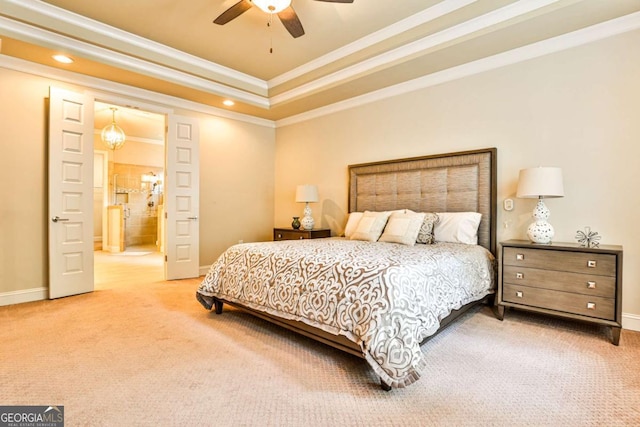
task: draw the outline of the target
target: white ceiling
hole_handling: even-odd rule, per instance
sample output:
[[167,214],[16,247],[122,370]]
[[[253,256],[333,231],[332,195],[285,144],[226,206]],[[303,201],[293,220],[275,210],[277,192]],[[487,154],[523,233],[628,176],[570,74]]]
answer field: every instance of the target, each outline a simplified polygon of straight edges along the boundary
[[[619,21],[640,14],[640,0],[355,0],[351,5],[309,0],[293,0],[292,4],[306,31],[304,36],[293,39],[277,19],[267,28],[269,15],[254,7],[224,26],[213,24],[213,20],[238,0],[113,0],[107,1],[65,0],[0,0],[0,24],[1,54],[137,87],[257,118],[280,121],[433,76],[435,82],[443,72],[556,39],[606,23],[615,28]],[[65,52],[76,60],[72,65],[60,65],[51,60],[51,53]],[[232,107],[223,107],[222,100],[229,98],[237,103]]]

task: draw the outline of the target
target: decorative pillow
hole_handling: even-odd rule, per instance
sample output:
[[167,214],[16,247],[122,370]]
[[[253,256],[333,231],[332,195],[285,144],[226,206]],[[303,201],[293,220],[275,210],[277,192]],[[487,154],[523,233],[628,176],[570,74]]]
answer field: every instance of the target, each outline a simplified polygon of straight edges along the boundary
[[349,239],[356,229],[359,222],[363,215],[363,212],[351,212],[349,215],[344,231],[345,237]]
[[435,242],[434,235],[434,226],[439,222],[439,218],[438,214],[434,213],[425,213],[424,219],[418,234],[416,242],[424,244],[432,244]]
[[446,213],[438,213],[439,221],[434,227],[434,237],[436,242],[448,242],[472,244],[477,244],[478,237],[477,233],[482,214],[474,212],[448,212]]
[[377,241],[384,229],[391,212],[379,212],[365,211],[354,232],[350,237],[351,240],[361,240],[373,242]]
[[419,213],[407,212],[405,213],[395,212],[390,215],[382,235],[380,236],[379,241],[397,243],[413,246],[416,242],[417,237],[423,223],[425,217],[425,213]]

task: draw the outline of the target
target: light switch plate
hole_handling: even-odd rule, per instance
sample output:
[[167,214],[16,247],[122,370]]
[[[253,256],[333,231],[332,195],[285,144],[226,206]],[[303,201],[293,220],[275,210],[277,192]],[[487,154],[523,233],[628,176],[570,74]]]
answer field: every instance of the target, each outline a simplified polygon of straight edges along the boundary
[[508,211],[512,211],[514,207],[514,203],[513,199],[508,199],[505,199],[503,203],[504,209],[504,210]]

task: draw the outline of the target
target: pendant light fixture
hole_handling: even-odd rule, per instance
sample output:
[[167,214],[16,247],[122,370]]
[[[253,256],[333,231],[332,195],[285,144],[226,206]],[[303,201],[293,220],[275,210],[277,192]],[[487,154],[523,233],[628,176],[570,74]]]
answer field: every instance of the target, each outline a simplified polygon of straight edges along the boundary
[[120,148],[124,145],[126,136],[123,130],[116,124],[115,117],[115,113],[118,109],[114,107],[109,107],[112,111],[112,123],[104,127],[101,133],[101,139],[110,150],[116,150]]

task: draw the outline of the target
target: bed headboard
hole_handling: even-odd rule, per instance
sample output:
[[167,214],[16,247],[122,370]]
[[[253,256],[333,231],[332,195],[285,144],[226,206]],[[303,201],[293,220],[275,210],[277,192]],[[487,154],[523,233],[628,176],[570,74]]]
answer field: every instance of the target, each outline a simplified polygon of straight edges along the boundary
[[482,218],[478,232],[478,243],[496,255],[497,152],[496,148],[478,150],[353,165],[349,165],[349,212],[370,210],[379,211],[402,209],[410,209],[417,212],[457,212],[470,211],[482,213]]

